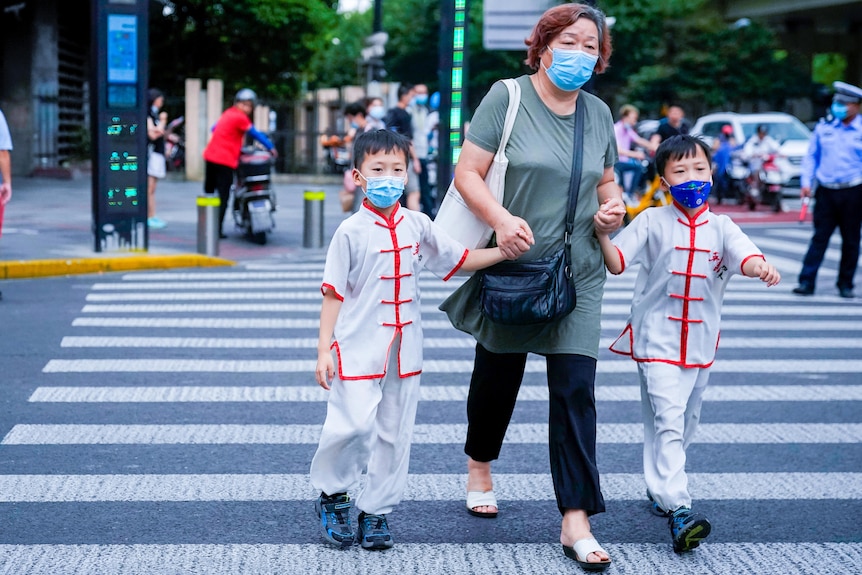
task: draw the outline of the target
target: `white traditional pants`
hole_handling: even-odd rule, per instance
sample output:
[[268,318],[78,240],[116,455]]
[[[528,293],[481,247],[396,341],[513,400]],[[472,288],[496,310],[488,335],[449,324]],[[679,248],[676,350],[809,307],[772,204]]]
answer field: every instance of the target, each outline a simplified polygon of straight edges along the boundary
[[644,472],[647,488],[660,507],[671,512],[682,506],[691,507],[691,497],[688,491],[687,477],[685,472],[686,450],[692,441],[699,421],[703,394],[709,378],[709,368],[684,368],[661,362],[638,362],[638,368],[641,385],[642,412],[644,424],[644,447],[643,452]]
[[397,351],[401,342],[399,337],[392,345],[386,375],[378,379],[340,381],[336,376],[332,383],[327,406],[327,414],[320,437],[318,448],[311,463],[310,478],[315,490],[329,495],[354,490],[358,487],[363,471],[366,471],[366,481],[355,499],[357,509],[370,514],[389,514],[400,501],[406,484],[412,436],[419,396],[420,376],[398,378]]

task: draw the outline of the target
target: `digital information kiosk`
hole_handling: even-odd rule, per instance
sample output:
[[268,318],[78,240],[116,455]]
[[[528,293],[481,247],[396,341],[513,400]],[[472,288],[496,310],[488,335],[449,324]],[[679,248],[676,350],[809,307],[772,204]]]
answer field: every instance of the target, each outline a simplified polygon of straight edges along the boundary
[[93,30],[91,98],[92,170],[92,197],[93,227],[96,252],[129,251],[146,251],[148,247],[147,208],[147,177],[146,94],[148,78],[147,54],[148,0],[96,0],[93,4]]

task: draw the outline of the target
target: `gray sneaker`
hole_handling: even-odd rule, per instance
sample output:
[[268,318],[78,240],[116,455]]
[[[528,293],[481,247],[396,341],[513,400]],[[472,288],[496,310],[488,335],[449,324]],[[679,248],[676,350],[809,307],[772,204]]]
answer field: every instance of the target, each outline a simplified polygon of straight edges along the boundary
[[382,550],[390,548],[394,545],[394,541],[389,530],[388,523],[385,515],[380,515],[368,514],[361,512],[358,519],[358,537],[360,545],[365,549],[372,550]]
[[330,542],[343,548],[351,547],[354,542],[354,534],[349,515],[352,504],[349,497],[345,492],[329,496],[322,493],[315,502],[315,510],[319,517],[321,529],[324,537]]

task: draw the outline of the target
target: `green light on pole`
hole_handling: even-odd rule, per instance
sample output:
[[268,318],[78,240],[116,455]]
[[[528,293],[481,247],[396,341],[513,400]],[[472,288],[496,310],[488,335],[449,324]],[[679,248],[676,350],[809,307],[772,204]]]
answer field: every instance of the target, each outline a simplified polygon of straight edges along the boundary
[[454,0],[454,27],[452,41],[452,47],[451,96],[451,103],[449,129],[449,140],[451,144],[451,155],[452,165],[457,164],[461,149],[462,100],[463,90],[463,74],[465,39],[466,9],[466,0]]

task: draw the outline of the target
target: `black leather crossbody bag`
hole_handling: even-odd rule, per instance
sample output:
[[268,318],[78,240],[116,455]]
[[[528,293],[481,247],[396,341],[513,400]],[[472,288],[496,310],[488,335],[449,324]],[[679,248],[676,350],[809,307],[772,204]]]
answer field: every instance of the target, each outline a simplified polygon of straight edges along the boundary
[[564,240],[564,246],[550,256],[527,262],[501,262],[482,271],[480,294],[482,315],[493,322],[508,325],[529,325],[549,322],[565,316],[572,312],[576,305],[576,289],[574,284],[571,257],[571,236],[573,232],[583,160],[584,98],[579,98],[575,114],[574,148]]

